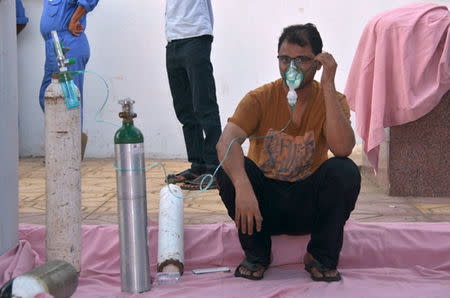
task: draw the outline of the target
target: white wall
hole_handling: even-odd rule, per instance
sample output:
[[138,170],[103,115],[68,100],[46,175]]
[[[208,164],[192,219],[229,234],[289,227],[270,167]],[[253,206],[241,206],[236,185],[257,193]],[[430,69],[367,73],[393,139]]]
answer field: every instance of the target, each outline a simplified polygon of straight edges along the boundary
[[0,256],[18,242],[18,107],[17,84],[17,53],[16,38],[15,15],[15,0],[0,0],[0,105],[2,112],[0,119],[0,187]]
[[[364,27],[371,18],[382,11],[418,1],[414,0],[380,0],[372,1],[350,0],[342,1],[324,0],[212,0],[215,18],[215,39],[213,45],[212,59],[217,88],[217,94],[223,127],[244,94],[250,90],[279,77],[276,59],[277,41],[283,27],[291,24],[311,22],[316,24],[324,40],[324,50],[332,52],[339,64],[336,82],[337,89],[343,91],[354,53]],[[110,84],[111,95],[102,118],[119,123],[117,115],[119,108],[117,101],[125,96],[135,100],[138,117],[135,123],[144,133],[146,140],[146,156],[164,158],[185,157],[185,152],[182,131],[173,111],[165,66],[165,55],[164,16],[165,0],[100,0],[98,7],[89,15],[87,32],[91,47],[91,58],[87,68],[104,76]],[[43,0],[23,0],[30,20],[29,24],[19,37],[20,113],[20,156],[42,155],[44,151],[43,132],[43,116],[40,110],[37,97],[43,72],[44,50],[39,31],[39,20]],[[90,138],[87,150],[88,157],[108,157],[113,155],[113,136],[117,128],[111,125],[95,122],[95,114],[103,102],[105,94],[103,83],[93,75],[87,74],[85,78],[85,126]],[[449,0],[433,0],[438,4],[449,5]]]

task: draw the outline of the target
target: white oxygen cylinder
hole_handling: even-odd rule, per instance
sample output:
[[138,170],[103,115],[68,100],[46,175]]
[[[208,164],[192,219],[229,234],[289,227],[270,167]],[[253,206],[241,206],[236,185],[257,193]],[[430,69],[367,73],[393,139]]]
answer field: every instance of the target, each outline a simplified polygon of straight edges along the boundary
[[183,274],[184,268],[184,213],[183,206],[182,191],[180,187],[173,184],[169,184],[161,189],[160,194],[159,219],[158,242],[158,258],[157,271],[160,272],[176,273]]
[[64,98],[64,94],[58,81],[57,76],[53,76],[51,83],[45,91],[45,158],[46,180],[46,251],[47,261],[56,260],[63,260],[73,265],[77,272],[81,272],[81,243],[82,239],[81,230],[81,116],[80,107],[67,109]]

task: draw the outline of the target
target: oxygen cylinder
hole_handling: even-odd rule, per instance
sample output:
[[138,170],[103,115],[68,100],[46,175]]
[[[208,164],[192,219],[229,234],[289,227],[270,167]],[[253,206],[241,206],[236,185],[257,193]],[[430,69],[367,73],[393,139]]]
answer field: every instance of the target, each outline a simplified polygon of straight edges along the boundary
[[81,269],[81,142],[81,120],[80,107],[67,110],[57,74],[52,77],[52,81],[45,91],[45,159],[46,181],[46,193],[47,197],[46,204],[46,248],[47,260],[65,260],[74,266],[79,273]]
[[30,271],[11,280],[0,289],[0,297],[3,298],[19,297],[24,298],[33,298],[36,294],[46,293],[55,298],[68,298],[74,293],[78,285],[78,274],[75,268],[70,264],[61,260],[53,260],[31,270]]
[[58,36],[57,31],[53,30],[51,33],[56,57],[56,61],[58,66],[59,72],[59,80],[65,99],[67,109],[78,108],[80,104],[79,96],[77,96],[78,90],[72,78],[72,74],[68,70],[67,66],[75,63],[75,58],[66,59],[64,50]]
[[133,119],[137,116],[133,111],[133,107],[134,101],[128,98],[118,101],[122,106],[122,112],[118,114],[123,120],[123,125],[115,134],[114,140],[115,144],[115,148],[117,195],[119,218],[120,252],[120,265],[122,292],[138,293],[150,290],[150,271],[148,247],[147,217],[146,185],[143,134],[133,125]]
[[[159,220],[158,239],[158,272],[169,273],[177,273],[181,275],[184,269],[184,229],[183,224],[184,218],[182,192],[180,187],[172,184],[163,187],[160,192]],[[160,274],[156,278],[165,276],[166,275]]]

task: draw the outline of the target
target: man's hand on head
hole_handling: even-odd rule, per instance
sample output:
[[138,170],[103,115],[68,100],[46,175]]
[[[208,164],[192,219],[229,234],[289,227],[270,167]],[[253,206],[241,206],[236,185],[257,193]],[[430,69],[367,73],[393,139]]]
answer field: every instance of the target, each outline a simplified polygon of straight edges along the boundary
[[322,52],[315,57],[315,60],[319,62],[322,66],[323,68],[321,80],[321,84],[323,85],[332,84],[334,87],[335,73],[336,75],[337,64],[335,60],[331,54],[326,52]]

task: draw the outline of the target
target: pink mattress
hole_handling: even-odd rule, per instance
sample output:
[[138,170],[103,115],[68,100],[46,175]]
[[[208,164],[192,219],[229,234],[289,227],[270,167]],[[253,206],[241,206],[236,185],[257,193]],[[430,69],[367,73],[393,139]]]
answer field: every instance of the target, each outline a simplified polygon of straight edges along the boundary
[[[450,298],[450,223],[359,223],[352,221],[347,223],[345,230],[345,238],[339,268],[343,276],[342,281],[333,283],[313,282],[304,270],[301,261],[309,236],[277,236],[273,238],[273,262],[262,281],[251,281],[233,276],[234,267],[244,258],[239,244],[235,227],[229,224],[191,225],[185,227],[185,273],[176,285],[154,285],[148,293],[131,295],[121,292],[120,283],[118,229],[116,225],[83,226],[82,270],[77,291],[72,297],[251,297],[357,297],[372,298],[393,297]],[[45,262],[45,227],[37,225],[20,225],[18,246],[0,257],[0,284]],[[156,225],[150,225],[149,232],[152,279],[156,273],[157,229]],[[228,266],[232,268],[232,272],[195,275],[191,273],[191,269],[217,266]]]

